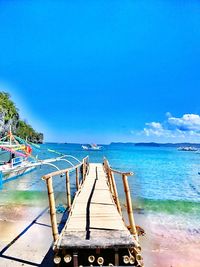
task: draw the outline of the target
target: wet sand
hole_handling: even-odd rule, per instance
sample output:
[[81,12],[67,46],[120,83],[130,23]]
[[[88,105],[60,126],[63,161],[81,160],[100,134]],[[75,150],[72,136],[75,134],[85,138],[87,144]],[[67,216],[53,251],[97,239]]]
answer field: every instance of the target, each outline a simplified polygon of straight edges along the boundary
[[[180,225],[177,219],[176,215],[160,214],[155,215],[147,215],[149,216],[142,215],[136,216],[137,223],[144,228],[146,232],[145,236],[140,238],[141,242],[142,250],[142,254],[144,258],[144,261],[147,267],[199,267],[200,259],[200,229],[196,228],[193,229],[189,228],[184,228],[184,224]],[[168,221],[169,217],[171,223],[167,222],[166,224],[160,222],[159,218],[163,219]]]
[[[10,267],[27,266],[53,266],[51,249],[52,237],[48,209],[48,205],[40,207],[36,207],[25,205],[9,205],[0,205],[0,266]],[[145,229],[146,235],[140,238],[145,265],[147,267],[199,267],[200,257],[200,231],[197,229],[186,228],[182,229],[176,221],[176,215],[158,214],[136,214],[136,223]],[[61,215],[58,215],[60,220]]]

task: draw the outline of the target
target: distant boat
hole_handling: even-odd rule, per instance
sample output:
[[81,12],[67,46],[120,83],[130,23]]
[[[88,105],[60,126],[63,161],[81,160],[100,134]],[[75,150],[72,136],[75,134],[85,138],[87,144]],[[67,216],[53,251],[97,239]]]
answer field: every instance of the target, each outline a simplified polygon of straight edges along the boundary
[[177,150],[182,151],[197,151],[199,150],[195,147],[188,146],[186,147],[178,147]]
[[82,149],[87,150],[90,148],[87,146],[82,145]]
[[91,144],[89,145],[85,146],[87,145],[82,145],[82,149],[87,150],[99,150],[103,147],[101,146],[99,146],[95,144]]

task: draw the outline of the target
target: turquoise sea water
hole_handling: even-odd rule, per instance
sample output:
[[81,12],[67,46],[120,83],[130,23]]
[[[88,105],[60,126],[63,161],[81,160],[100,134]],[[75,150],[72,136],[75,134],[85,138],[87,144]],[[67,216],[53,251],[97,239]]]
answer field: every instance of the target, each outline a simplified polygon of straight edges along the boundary
[[[46,148],[53,149],[62,153],[69,154],[81,159],[87,155],[89,155],[90,162],[102,162],[104,155],[108,159],[112,168],[121,170],[134,172],[134,176],[129,177],[129,181],[133,202],[134,208],[143,211],[173,214],[190,214],[195,217],[199,218],[200,208],[200,175],[197,174],[200,170],[200,154],[193,152],[187,152],[179,151],[175,148],[155,147],[137,147],[133,145],[116,145],[104,146],[102,150],[98,151],[86,151],[82,150],[81,145],[74,144],[43,144],[37,154],[41,158],[55,157],[57,155],[47,152]],[[48,166],[44,166],[18,179],[5,184],[1,194],[1,203],[6,201],[15,200],[20,202],[39,203],[35,200],[42,201],[47,195],[43,193],[46,189],[45,182],[41,180],[42,175],[55,169]],[[120,198],[124,201],[124,197],[122,181],[120,176],[116,176],[116,179]],[[58,177],[55,182],[56,191],[63,191],[63,177]],[[75,181],[72,177],[72,190],[75,190]],[[58,167],[66,167],[66,162],[63,161]]]

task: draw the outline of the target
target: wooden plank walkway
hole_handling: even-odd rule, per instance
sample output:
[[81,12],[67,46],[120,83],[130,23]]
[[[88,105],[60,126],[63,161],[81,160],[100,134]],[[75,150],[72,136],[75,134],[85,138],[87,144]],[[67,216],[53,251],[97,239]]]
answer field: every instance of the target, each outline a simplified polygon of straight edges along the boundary
[[[139,244],[138,235],[133,215],[131,195],[128,183],[128,177],[134,174],[130,172],[122,172],[110,168],[108,160],[104,159],[103,164],[97,163],[89,163],[87,156],[78,165],[62,170],[47,174],[43,178],[46,182],[47,186],[50,210],[50,214],[52,227],[52,232],[54,240],[54,263],[60,266],[78,267],[83,266],[94,266],[94,264],[101,266],[127,266],[128,263],[132,266],[143,267],[143,261],[140,253],[141,249]],[[59,233],[56,212],[55,199],[52,178],[65,173],[66,195],[69,212],[69,216],[61,233]],[[118,196],[114,174],[121,175],[126,199],[126,210],[130,224],[128,229],[124,221]],[[71,203],[70,174],[74,170],[76,174],[76,182],[77,190],[73,201]]]
[[62,249],[66,248],[70,249],[77,248],[109,248],[134,247],[136,242],[125,225],[123,220],[117,209],[110,191],[107,178],[103,168],[103,165],[99,163],[89,163],[89,171],[83,184],[81,189],[76,196],[73,203],[69,217],[63,230],[55,245],[56,249]]

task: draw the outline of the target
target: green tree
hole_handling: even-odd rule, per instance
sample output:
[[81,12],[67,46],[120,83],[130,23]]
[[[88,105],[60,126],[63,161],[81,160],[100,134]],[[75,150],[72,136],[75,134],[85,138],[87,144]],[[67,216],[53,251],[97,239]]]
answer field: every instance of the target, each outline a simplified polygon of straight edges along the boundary
[[10,99],[10,95],[8,93],[4,92],[0,92],[0,112],[4,111],[5,113],[5,123],[6,123],[11,119],[15,117],[19,117],[18,110],[15,105],[13,101]]
[[[12,127],[13,126],[12,129],[13,133],[24,139],[26,139],[29,141],[38,143],[39,142],[41,143],[43,140],[43,134],[41,133],[37,133],[27,122],[20,119],[19,114],[14,102],[10,99],[10,94],[6,92],[1,91],[0,94],[0,111],[3,115],[0,119],[2,120],[0,124],[6,125],[8,126],[4,128],[8,128],[9,123]],[[6,134],[2,132],[1,134],[0,132],[0,136]],[[15,123],[15,128],[13,124]]]

